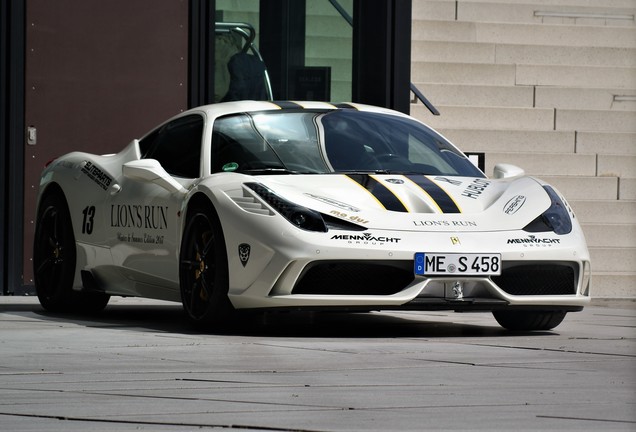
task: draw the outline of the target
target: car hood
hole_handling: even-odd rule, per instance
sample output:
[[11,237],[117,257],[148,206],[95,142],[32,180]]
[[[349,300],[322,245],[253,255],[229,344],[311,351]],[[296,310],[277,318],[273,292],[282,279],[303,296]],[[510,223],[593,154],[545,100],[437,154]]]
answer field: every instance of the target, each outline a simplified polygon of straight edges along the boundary
[[253,178],[287,200],[333,217],[355,223],[370,229],[458,231],[495,231],[521,229],[549,208],[551,200],[539,182],[531,177],[524,177],[509,179],[492,179],[442,176],[368,174],[331,174],[327,175],[302,175],[258,176]]

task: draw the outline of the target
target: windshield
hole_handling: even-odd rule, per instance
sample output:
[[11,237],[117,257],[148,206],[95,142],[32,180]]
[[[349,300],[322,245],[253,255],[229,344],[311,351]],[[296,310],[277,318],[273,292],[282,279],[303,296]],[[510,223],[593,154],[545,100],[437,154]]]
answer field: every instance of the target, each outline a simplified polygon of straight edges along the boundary
[[367,172],[376,173],[440,175],[483,177],[482,173],[461,153],[439,135],[417,122],[410,119],[379,113],[367,112],[350,109],[340,109],[331,111],[289,110],[239,114],[216,119],[212,141],[212,172],[227,171],[258,173],[300,173]]

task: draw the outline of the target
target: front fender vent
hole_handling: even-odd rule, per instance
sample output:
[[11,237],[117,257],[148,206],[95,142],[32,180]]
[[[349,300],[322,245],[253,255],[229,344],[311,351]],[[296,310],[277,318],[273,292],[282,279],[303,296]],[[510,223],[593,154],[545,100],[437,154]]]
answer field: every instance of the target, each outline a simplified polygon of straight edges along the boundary
[[236,194],[229,194],[229,197],[241,208],[246,211],[250,213],[268,216],[274,215],[274,213],[269,207],[265,206],[262,202],[252,195],[245,189],[241,189],[241,191],[235,190]]

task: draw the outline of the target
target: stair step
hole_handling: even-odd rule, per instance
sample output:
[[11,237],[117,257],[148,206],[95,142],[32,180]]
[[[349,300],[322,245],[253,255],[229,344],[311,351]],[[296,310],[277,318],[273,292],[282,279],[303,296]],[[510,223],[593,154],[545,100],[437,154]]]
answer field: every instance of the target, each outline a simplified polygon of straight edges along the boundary
[[[334,8],[330,8],[334,13],[321,15],[311,14],[311,19],[306,21],[306,26],[305,33],[308,41],[316,37],[323,37],[327,34],[332,37],[344,39],[352,39],[352,28],[338,13]],[[309,2],[309,4],[319,4],[319,2]],[[307,11],[308,16],[311,11]],[[332,48],[336,46],[332,44]]]
[[546,65],[579,66],[632,67],[636,67],[636,49],[632,48],[602,47],[591,47],[587,46],[579,47],[552,45],[531,45],[497,44],[495,49],[496,55],[496,63],[505,64],[523,64]]
[[478,106],[503,107],[525,107],[529,108],[533,107],[534,99],[534,91],[533,87],[527,86],[498,86],[476,85],[452,84],[420,84],[416,83],[416,85],[434,105]]
[[463,84],[486,85],[511,86],[516,85],[516,65],[510,65],[483,64],[467,63],[422,62],[412,62],[411,71],[411,81],[417,83]]
[[[464,63],[493,64],[500,63],[496,61],[496,44],[488,43],[464,42],[413,40],[411,48],[411,62]],[[508,64],[513,64],[513,62],[508,62]]]
[[442,128],[490,129],[513,130],[524,130],[543,131],[554,130],[554,110],[546,108],[521,108],[499,107],[471,107],[436,105],[441,114],[440,116],[433,116],[424,105],[411,105],[411,115],[437,129]]
[[442,20],[444,21],[455,20],[456,14],[456,1],[440,0],[417,0],[412,2],[412,18],[413,22],[424,20]]
[[[634,288],[636,285],[636,273],[630,272],[597,272],[593,270],[592,274],[590,291],[592,298],[604,298],[608,297],[615,298],[631,298],[635,297]],[[594,268],[594,262],[592,262],[592,268]]]
[[618,15],[619,14],[634,14],[634,4],[632,0],[609,0],[604,2],[584,0],[551,0],[547,1],[535,0],[507,0],[503,2],[499,0],[474,0],[458,2],[445,0],[418,0],[413,2],[412,13],[413,19],[440,19],[447,20],[454,19],[457,11],[458,19],[471,21],[496,22],[536,22],[534,14],[535,10],[546,11],[563,11],[570,12]]
[[[627,270],[634,271],[636,268],[636,247],[627,248],[613,247],[589,247],[592,265],[592,270],[596,272],[619,272]],[[631,286],[632,290],[635,286]]]
[[305,48],[306,62],[310,61],[310,60],[315,62],[319,59],[323,61],[326,60],[336,60],[348,61],[350,71],[351,70],[352,58],[351,59],[352,43],[352,38],[347,38],[335,37],[331,35],[327,36],[323,35],[312,36],[308,41]]
[[632,95],[636,85],[636,68],[629,68],[586,66],[525,65],[441,62],[423,62],[413,61],[411,67],[411,81],[417,83],[462,84],[505,86],[554,86],[599,89],[617,89],[615,94],[622,95]]
[[591,132],[581,131],[576,133],[576,151],[583,153],[613,154],[636,155],[636,133],[597,132]]
[[592,110],[580,110],[560,109],[556,111],[556,130],[570,130],[583,131],[606,132],[619,132],[632,133],[636,132],[636,111],[614,111]]
[[[592,197],[586,197],[579,199],[570,196],[560,187],[556,185],[565,196],[573,209],[580,223],[589,224],[609,224],[607,223],[619,224],[634,223],[636,220],[636,200],[630,201],[606,200],[596,200]],[[552,179],[543,178],[553,184]]]
[[[541,153],[574,153],[575,147],[575,131],[534,131],[500,130],[458,129],[442,128],[437,130],[462,150],[469,152],[525,152],[530,148]],[[593,153],[593,151],[581,151],[581,153]]]
[[[572,177],[561,175],[541,175],[540,179],[554,186],[565,196],[568,201],[577,200],[607,200],[607,202],[597,203],[595,204],[601,207],[617,202],[612,200],[617,200],[618,194],[618,178],[614,177],[607,177],[585,176]],[[596,222],[600,220],[594,216],[591,220],[583,219],[590,222]],[[612,221],[616,223],[625,223],[625,220],[620,219]],[[572,204],[577,216],[579,212],[576,205]],[[587,213],[590,205],[585,204],[584,208]],[[608,222],[608,216],[606,213],[603,221]]]
[[455,42],[449,41],[423,41],[413,41],[411,53],[412,61],[446,62],[475,63],[548,65],[575,66],[626,67],[636,67],[636,48],[584,47],[529,45],[518,45],[502,43]]
[[611,176],[631,178],[636,178],[636,156],[618,155],[598,155],[598,161],[597,176]]
[[[582,88],[548,87],[537,86],[535,92],[535,100],[534,102],[536,107],[551,107],[559,109],[605,110],[615,111],[636,111],[636,89]],[[636,68],[633,73],[636,74]]]
[[596,172],[596,155],[592,154],[565,154],[543,153],[503,153],[491,152],[486,154],[485,168],[487,173],[491,173],[496,163],[508,163],[519,166],[525,170],[528,175],[539,176],[550,175],[554,176],[558,175],[565,176],[594,176]]
[[541,5],[538,1],[533,4],[526,0],[523,5],[516,2],[459,2],[457,14],[459,20],[482,22],[512,22],[523,23],[556,22],[576,24],[581,23],[603,25],[634,25],[633,17],[634,13],[633,4],[629,4],[621,8],[576,6],[569,4],[558,5],[552,4]]
[[570,66],[536,65],[517,65],[516,72],[516,85],[560,86],[567,87],[614,88],[636,89],[636,68],[630,68],[606,67],[592,66]]
[[435,105],[479,106],[502,107],[530,107],[585,110],[636,111],[636,89],[582,88],[572,88],[522,85],[508,86],[464,84],[419,83],[415,82],[416,87]]
[[496,23],[486,23],[458,21],[414,20],[412,26],[412,40],[419,40],[494,43],[507,44],[590,47],[636,48],[636,40],[633,27],[555,24]]
[[629,224],[612,224],[606,223],[582,224],[583,229],[587,243],[589,248],[608,247],[636,247],[636,220]]
[[636,200],[636,178],[625,178],[623,177],[619,179],[619,199],[624,200]]

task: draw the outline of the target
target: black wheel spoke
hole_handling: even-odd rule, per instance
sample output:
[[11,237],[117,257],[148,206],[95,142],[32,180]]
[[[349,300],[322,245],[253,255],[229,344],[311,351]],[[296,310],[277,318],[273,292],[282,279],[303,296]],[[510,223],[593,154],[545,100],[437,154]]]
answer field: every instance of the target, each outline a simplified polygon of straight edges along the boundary
[[214,246],[214,240],[212,235],[208,233],[208,239],[206,243],[204,245],[202,256],[207,258]]
[[37,275],[42,278],[45,278],[50,275],[54,266],[54,258],[52,257],[46,257],[42,262],[36,269],[35,271],[36,275]]
[[192,314],[194,314],[196,309],[196,295],[198,282],[195,281],[190,292],[189,305],[189,310],[190,310]]
[[186,259],[182,259],[180,262],[181,267],[185,269],[186,270],[191,270],[196,268],[198,264],[197,264],[196,260]]

